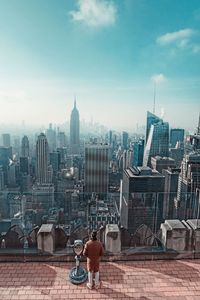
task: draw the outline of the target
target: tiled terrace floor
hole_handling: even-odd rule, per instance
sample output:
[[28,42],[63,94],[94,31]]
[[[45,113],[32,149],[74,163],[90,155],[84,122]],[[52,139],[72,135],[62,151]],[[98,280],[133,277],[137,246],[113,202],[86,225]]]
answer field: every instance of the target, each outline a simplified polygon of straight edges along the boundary
[[68,279],[69,271],[73,263],[0,263],[0,299],[3,300],[27,300],[35,300],[44,299],[48,300],[69,299],[148,299],[169,299],[173,300],[178,299],[184,300],[195,299],[200,299],[200,260],[158,261],[138,261],[110,263],[106,262],[101,262],[101,270],[102,288],[97,291],[93,290],[91,291],[87,289],[85,284],[78,286],[71,284]]

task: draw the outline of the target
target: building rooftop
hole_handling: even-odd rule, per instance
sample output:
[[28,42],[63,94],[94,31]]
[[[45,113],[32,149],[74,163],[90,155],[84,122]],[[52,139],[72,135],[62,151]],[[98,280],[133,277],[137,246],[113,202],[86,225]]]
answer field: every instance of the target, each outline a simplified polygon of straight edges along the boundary
[[158,300],[162,299],[177,300],[200,300],[200,259],[195,260],[147,261],[104,262],[102,262],[100,271],[102,283],[102,287],[98,290],[88,290],[85,283],[78,286],[70,283],[68,277],[69,271],[75,265],[72,263],[0,263],[0,299],[5,300],[34,300],[85,299],[135,299]]
[[152,169],[151,168],[147,166],[142,166],[144,167],[132,167],[124,170],[125,173],[127,174],[129,178],[133,178],[135,179],[139,177],[139,178],[144,177],[164,177],[163,175],[156,170]]
[[157,156],[150,158],[153,160],[162,161],[167,162],[165,161],[170,162],[174,162],[174,159],[170,157],[162,157],[158,155],[155,155]]
[[52,232],[53,228],[53,224],[42,224],[41,229],[40,227],[39,233],[47,233]]

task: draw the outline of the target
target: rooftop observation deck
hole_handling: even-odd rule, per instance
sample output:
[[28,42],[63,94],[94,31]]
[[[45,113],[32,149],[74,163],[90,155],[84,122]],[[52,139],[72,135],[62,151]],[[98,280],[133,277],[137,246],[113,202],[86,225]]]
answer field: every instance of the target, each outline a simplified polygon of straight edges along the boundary
[[186,300],[200,300],[200,259],[190,260],[167,260],[145,261],[102,262],[100,270],[102,283],[102,287],[98,290],[88,290],[85,283],[78,286],[70,283],[68,277],[69,272],[74,263],[53,262],[49,263],[40,262],[12,263],[0,263],[0,300],[35,300],[82,299],[144,299],[149,300],[168,299],[173,300],[177,299]]

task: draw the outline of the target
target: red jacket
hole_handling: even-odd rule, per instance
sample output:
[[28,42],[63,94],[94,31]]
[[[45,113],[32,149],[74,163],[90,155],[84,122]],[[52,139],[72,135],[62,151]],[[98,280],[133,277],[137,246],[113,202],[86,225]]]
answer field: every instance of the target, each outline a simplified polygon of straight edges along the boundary
[[91,240],[90,239],[85,245],[83,253],[87,258],[87,268],[89,272],[98,272],[99,270],[99,264],[100,258],[103,254],[103,247],[100,241],[96,240],[95,241]]

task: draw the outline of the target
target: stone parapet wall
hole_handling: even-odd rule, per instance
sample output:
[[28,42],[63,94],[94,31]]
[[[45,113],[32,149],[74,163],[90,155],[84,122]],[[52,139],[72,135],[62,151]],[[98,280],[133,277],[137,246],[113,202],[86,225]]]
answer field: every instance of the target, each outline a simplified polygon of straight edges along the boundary
[[[128,253],[125,251],[118,254],[113,254],[105,252],[104,256],[102,257],[102,261],[106,262],[123,261],[135,261],[156,260],[166,260],[189,259],[200,259],[200,253],[196,253],[192,251],[180,252],[169,250],[157,252],[153,252],[149,250],[140,252],[134,251]],[[56,254],[52,255],[46,254],[36,254],[28,253],[30,254],[17,253],[19,254],[9,253],[11,254],[0,253],[0,263],[5,262],[19,262],[23,263],[30,262],[72,262],[75,264],[74,254],[62,254],[64,255]],[[81,261],[86,263],[86,258],[82,256]]]
[[161,237],[163,245],[163,246],[165,250],[169,249],[174,250],[180,253],[180,252],[187,251],[191,251],[196,253],[200,253],[200,220],[196,219],[190,219],[186,221],[185,220],[181,221],[177,219],[173,220],[165,220],[165,222],[161,224],[162,238]]

